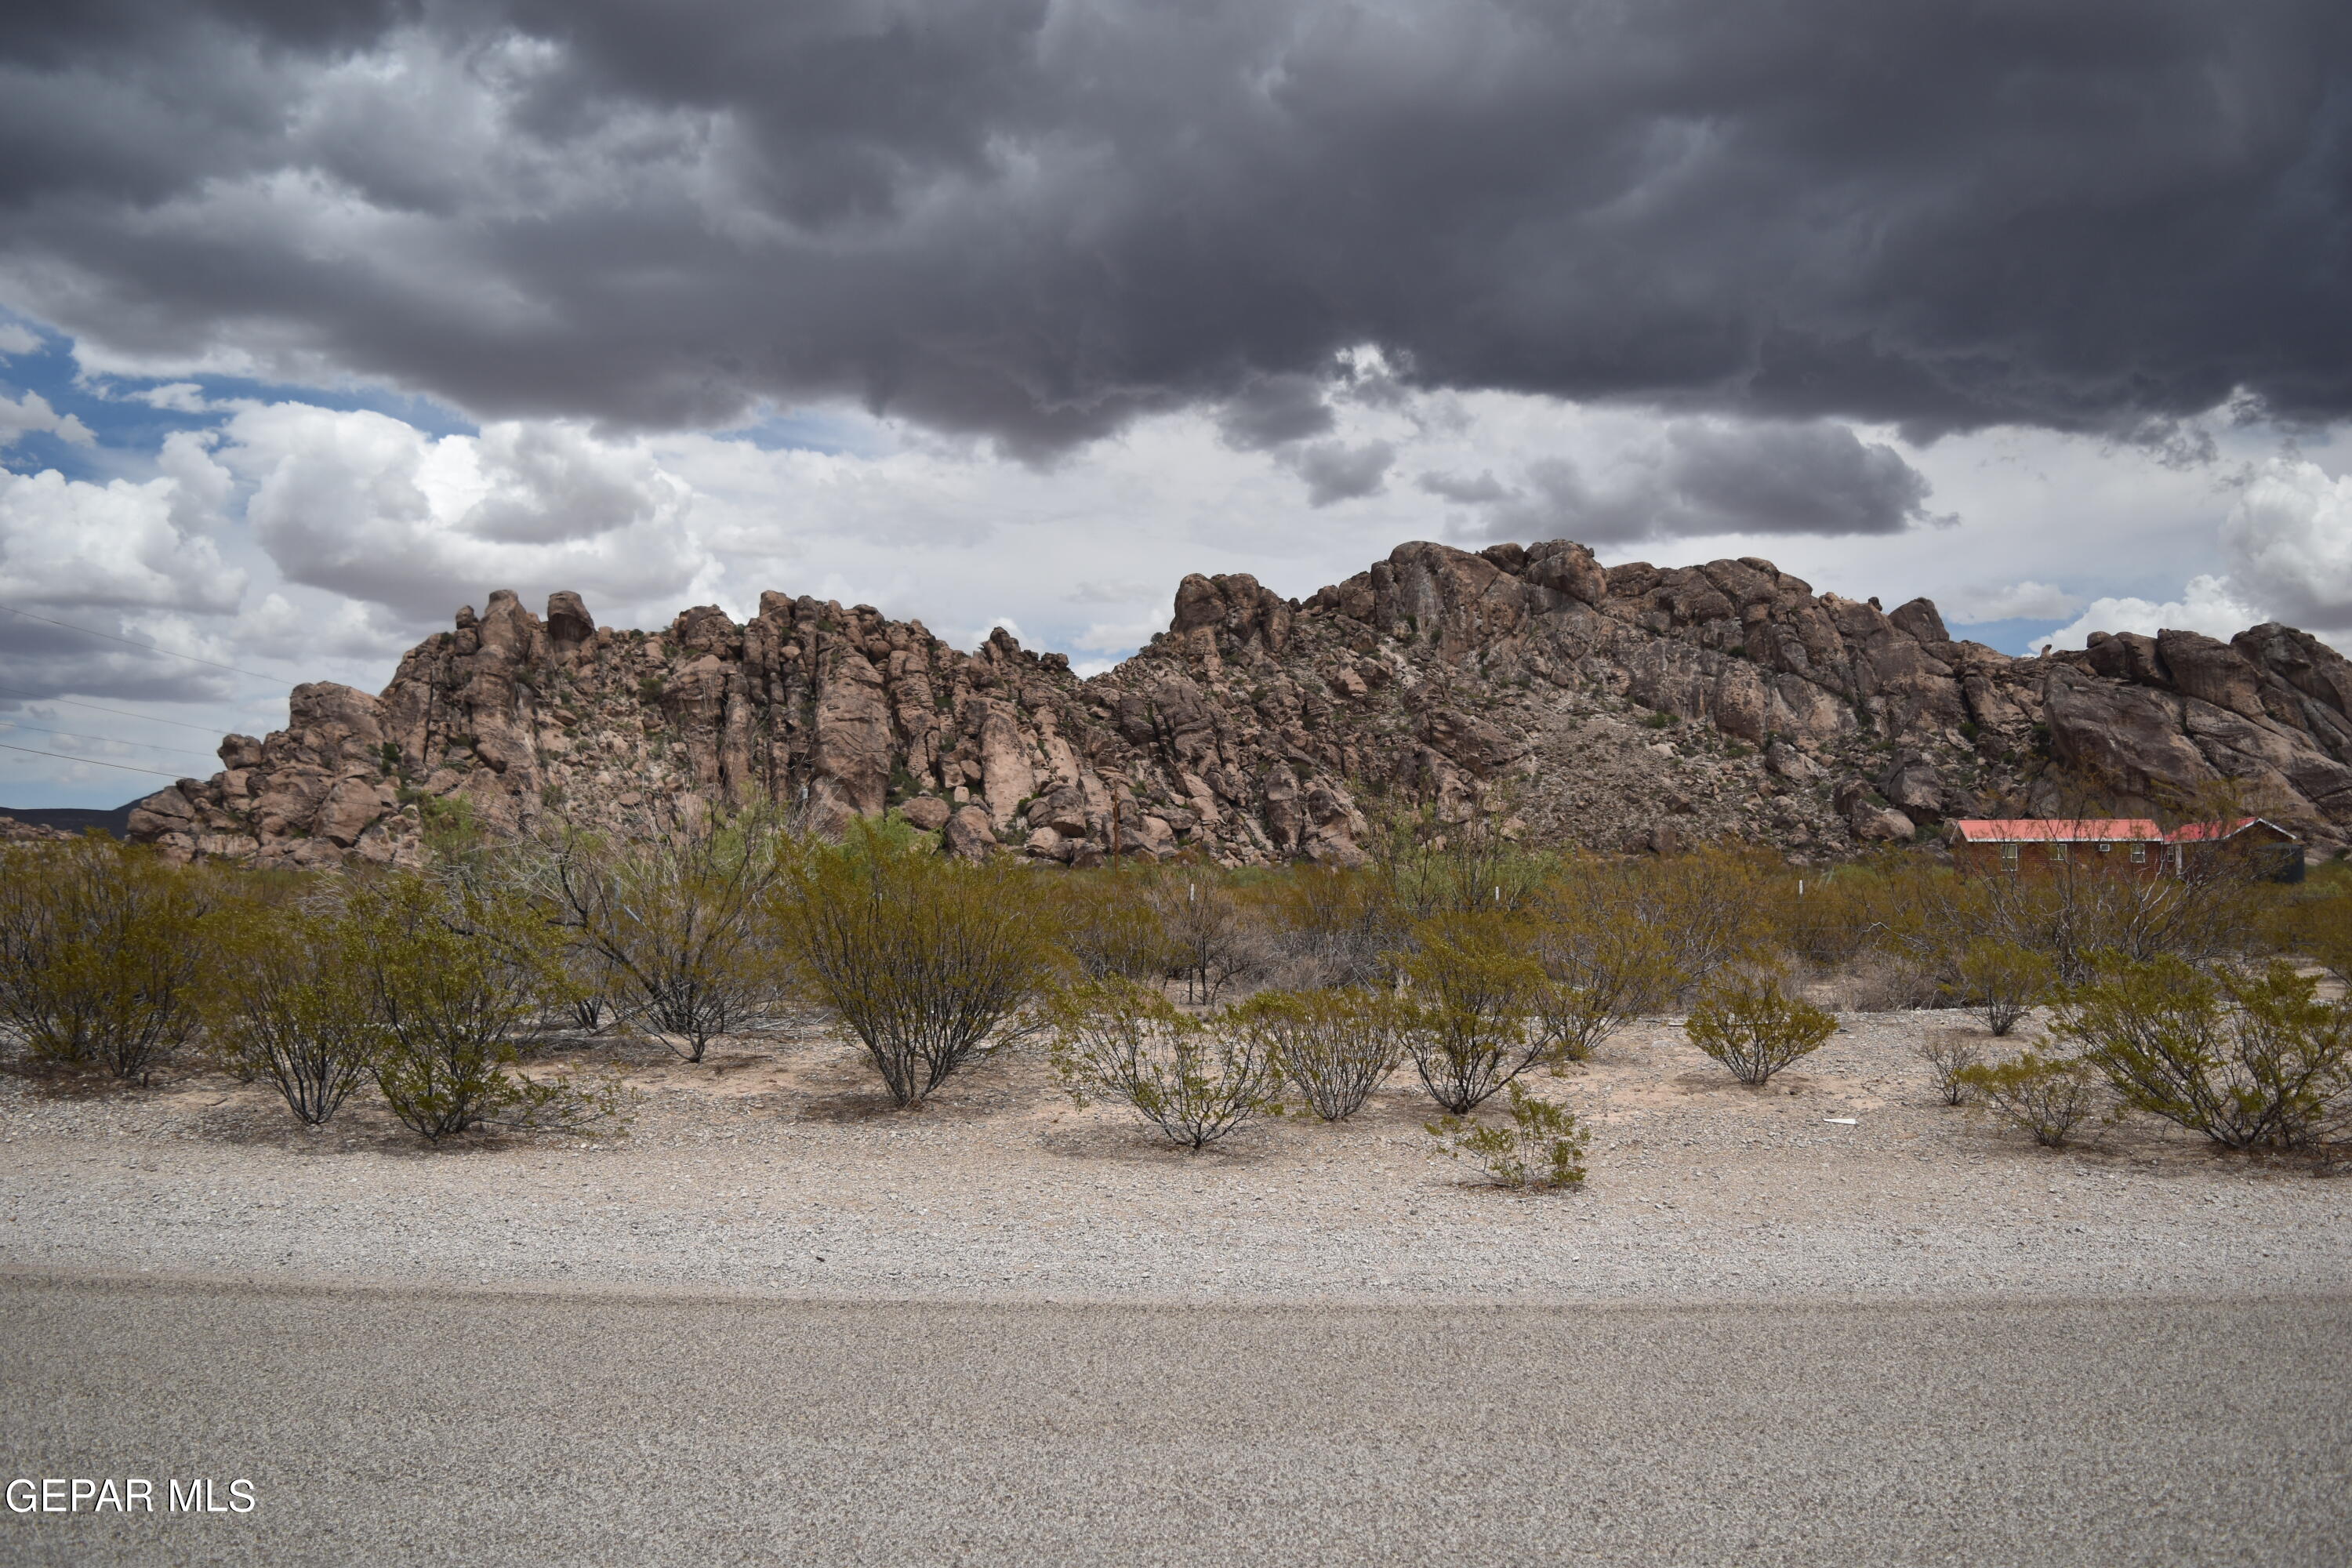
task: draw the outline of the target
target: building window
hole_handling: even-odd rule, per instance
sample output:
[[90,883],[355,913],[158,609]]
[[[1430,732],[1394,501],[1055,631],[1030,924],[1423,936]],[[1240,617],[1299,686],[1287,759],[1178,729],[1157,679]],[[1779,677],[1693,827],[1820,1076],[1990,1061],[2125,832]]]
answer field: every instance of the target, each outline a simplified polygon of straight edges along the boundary
[[2000,860],[2005,868],[2015,869],[2018,866],[2020,858],[2020,847],[2014,844],[2000,845]]
[[2050,847],[2049,854],[2052,861],[2061,863],[2066,862],[2069,858],[2067,846],[2063,844],[2053,844]]
[[2130,859],[2135,864],[2144,864],[2147,858],[2146,845],[2142,844],[2134,844],[2131,847]]
[[2098,852],[2103,855],[2112,853],[2113,845],[2106,842],[2101,842],[2097,847]]

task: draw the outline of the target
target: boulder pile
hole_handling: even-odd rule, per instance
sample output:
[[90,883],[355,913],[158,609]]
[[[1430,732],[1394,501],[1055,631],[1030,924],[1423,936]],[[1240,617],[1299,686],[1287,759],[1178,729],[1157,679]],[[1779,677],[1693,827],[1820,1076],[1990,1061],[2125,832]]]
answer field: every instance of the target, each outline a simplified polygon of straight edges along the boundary
[[1558,542],[1476,552],[1411,542],[1366,572],[1297,602],[1242,575],[1186,576],[1169,628],[1130,659],[1089,680],[1000,630],[969,654],[876,609],[766,593],[748,623],[702,605],[653,633],[599,626],[576,594],[556,594],[540,617],[503,590],[409,652],[381,695],[321,682],[295,688],[285,731],[223,741],[223,771],[142,801],[131,832],[175,856],[299,865],[417,862],[436,819],[524,832],[550,813],[614,834],[657,834],[687,812],[772,800],[823,827],[893,810],[961,856],[1013,853],[1065,864],[1194,853],[1225,864],[1360,859],[1375,797],[1430,804],[1448,821],[1499,808],[1535,838],[1622,851],[1732,837],[1820,856],[1911,838],[1949,816],[2062,812],[2092,794],[2115,807],[2157,807],[2231,779],[2272,816],[2329,845],[2352,831],[2352,665],[2308,635],[2273,624],[2223,642],[2185,632],[2095,637],[2087,650],[2020,659],[1951,636],[1927,599],[1895,608],[1820,594],[1761,559],[1603,568],[1581,544]]

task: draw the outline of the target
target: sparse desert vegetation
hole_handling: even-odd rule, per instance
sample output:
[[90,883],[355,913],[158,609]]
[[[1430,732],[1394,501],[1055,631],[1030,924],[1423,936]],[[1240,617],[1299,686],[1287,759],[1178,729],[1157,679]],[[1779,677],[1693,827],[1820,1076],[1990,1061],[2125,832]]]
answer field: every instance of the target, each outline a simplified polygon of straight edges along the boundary
[[772,814],[688,813],[658,843],[609,844],[569,831],[498,840],[456,831],[428,867],[293,873],[177,866],[101,838],[10,847],[0,901],[0,1010],[17,1080],[36,1100],[110,1079],[133,1097],[194,1084],[267,1087],[303,1137],[324,1140],[355,1113],[434,1146],[624,1140],[667,1058],[683,1069],[764,1085],[756,1101],[788,1124],[802,1114],[768,1065],[826,1041],[866,1075],[819,1102],[910,1117],[977,1071],[1041,1086],[1085,1118],[1106,1106],[1192,1157],[1313,1143],[1361,1122],[1432,1128],[1420,1154],[1452,1153],[1499,1185],[1579,1192],[1607,1177],[1614,1142],[1574,1095],[1628,1038],[1673,1037],[1728,1069],[1727,1091],[1770,1097],[1856,1017],[1906,1016],[1895,1097],[2021,1147],[2130,1149],[2192,1133],[2223,1153],[2332,1170],[2352,1129],[2352,1008],[2340,994],[2352,927],[2352,881],[2328,867],[2299,887],[2263,882],[2217,862],[2184,878],[1968,879],[1916,850],[1822,868],[1731,847],[1635,858],[1524,850],[1496,820],[1394,813],[1362,865],[1225,868],[1189,861],[1077,869],[961,859],[897,816],[820,838]]

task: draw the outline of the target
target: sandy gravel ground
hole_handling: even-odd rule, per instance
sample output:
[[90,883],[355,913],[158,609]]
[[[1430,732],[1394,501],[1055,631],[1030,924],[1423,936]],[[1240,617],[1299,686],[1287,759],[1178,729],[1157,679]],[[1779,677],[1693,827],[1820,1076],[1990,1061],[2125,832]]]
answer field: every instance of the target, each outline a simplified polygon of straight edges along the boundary
[[248,1480],[257,1505],[248,1515],[0,1516],[0,1561],[49,1563],[1223,1563],[2030,1564],[2339,1564],[2352,1512],[2352,1372],[2340,1353],[2352,1300],[1796,1303],[1702,1307],[1327,1307],[835,1302],[0,1279],[1,1451],[40,1474]]
[[668,1062],[645,1045],[601,1045],[583,1054],[621,1063],[643,1093],[633,1132],[615,1141],[470,1137],[428,1150],[369,1106],[317,1137],[299,1131],[267,1088],[198,1076],[150,1090],[70,1094],[16,1074],[0,1074],[0,1268],[518,1286],[685,1286],[796,1297],[1150,1301],[1632,1301],[1975,1295],[2328,1293],[2352,1287],[2352,1182],[2209,1151],[2198,1139],[2144,1121],[2108,1127],[2063,1152],[1935,1102],[1912,1044],[1954,1015],[1855,1015],[1827,1047],[1759,1092],[1738,1085],[1664,1025],[1630,1031],[1570,1076],[1533,1080],[1591,1124],[1591,1183],[1577,1195],[1509,1196],[1431,1152],[1426,1103],[1408,1068],[1351,1124],[1286,1120],[1196,1156],[1172,1150],[1118,1109],[1072,1110],[1034,1052],[993,1059],[912,1114],[889,1111],[859,1056],[823,1036],[724,1046],[701,1068]]

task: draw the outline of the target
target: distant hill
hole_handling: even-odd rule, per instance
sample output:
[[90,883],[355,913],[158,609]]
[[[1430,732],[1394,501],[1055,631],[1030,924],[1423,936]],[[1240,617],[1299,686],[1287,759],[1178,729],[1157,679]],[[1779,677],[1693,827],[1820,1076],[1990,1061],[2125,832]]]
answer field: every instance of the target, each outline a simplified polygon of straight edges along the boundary
[[24,808],[0,805],[0,816],[30,825],[79,833],[92,827],[100,828],[117,839],[127,838],[129,817],[136,801],[111,808]]
[[285,731],[226,740],[221,773],[157,792],[131,814],[130,833],[173,856],[299,866],[421,861],[427,815],[457,814],[489,830],[522,831],[552,816],[609,837],[657,837],[694,803],[784,802],[820,827],[894,809],[961,855],[1005,850],[1066,863],[1185,854],[1228,864],[1361,860],[1379,842],[1381,801],[1428,805],[1446,822],[1507,811],[1530,842],[1663,852],[1702,840],[1760,843],[1814,857],[1912,840],[1953,817],[2061,815],[2086,797],[2137,816],[2231,780],[2316,847],[2352,838],[2352,663],[2304,632],[2267,624],[2223,642],[2189,631],[2093,636],[2085,648],[2021,659],[1952,636],[1925,598],[1894,607],[1822,594],[1760,558],[1603,567],[1582,544],[1559,541],[1466,551],[1420,542],[1299,602],[1239,574],[1183,578],[1168,630],[1109,672],[1081,679],[1063,655],[1025,651],[1001,627],[969,655],[877,610],[768,592],[747,624],[707,605],[651,633],[599,627],[576,593],[553,595],[542,621],[504,589],[410,651],[380,697],[329,682],[294,687]]

